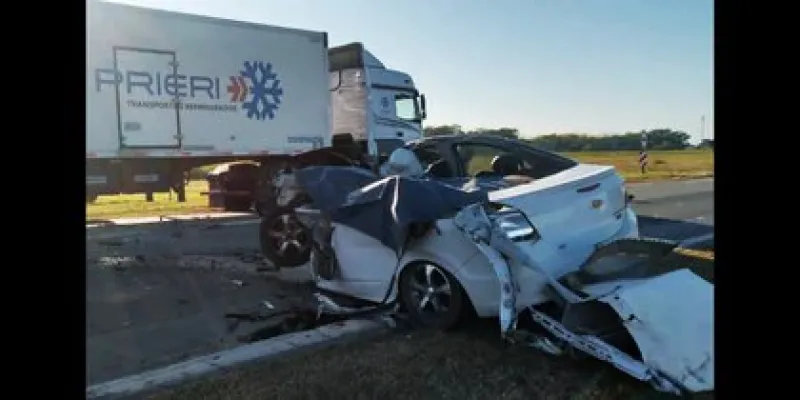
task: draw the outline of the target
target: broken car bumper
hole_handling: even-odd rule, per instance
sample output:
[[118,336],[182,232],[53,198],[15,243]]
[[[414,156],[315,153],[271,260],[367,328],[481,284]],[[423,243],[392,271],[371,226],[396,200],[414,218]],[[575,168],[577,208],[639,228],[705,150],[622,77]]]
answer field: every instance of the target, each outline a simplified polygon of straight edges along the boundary
[[[580,294],[565,286],[539,263],[535,262],[520,244],[510,240],[480,204],[466,207],[456,218],[456,224],[477,246],[490,262],[500,283],[499,313],[502,336],[513,341],[517,336],[517,319],[522,309],[518,305],[517,297],[520,287],[510,264],[521,266],[541,276],[541,281],[556,302],[562,305],[563,314],[554,318],[532,307],[527,307],[536,323],[543,327],[558,344],[584,352],[609,363],[624,372],[640,380],[650,382],[657,390],[679,394],[685,391],[695,392],[713,390],[713,286],[688,270],[680,270],[654,277],[623,281],[607,281],[600,284],[584,286]],[[579,309],[599,303],[607,305],[617,314],[612,324],[621,325],[633,339],[639,351],[624,352],[592,333],[574,331],[558,320],[566,321],[571,309]],[[553,353],[554,341],[546,338],[531,341],[532,346]],[[579,327],[583,325],[578,314],[569,327]]]

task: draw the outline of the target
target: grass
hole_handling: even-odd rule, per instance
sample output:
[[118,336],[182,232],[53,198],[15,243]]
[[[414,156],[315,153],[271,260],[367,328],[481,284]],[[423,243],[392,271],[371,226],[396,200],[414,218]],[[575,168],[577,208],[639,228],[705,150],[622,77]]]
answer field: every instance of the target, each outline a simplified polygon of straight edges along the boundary
[[164,193],[154,193],[154,202],[145,202],[145,194],[138,194],[107,196],[99,196],[94,203],[86,205],[86,220],[100,220],[124,217],[132,217],[153,216],[171,214],[177,214],[198,213],[214,211],[208,207],[208,197],[200,193],[207,190],[207,182],[194,180],[190,182],[186,189],[186,203],[178,203],[174,192],[170,198],[170,194]]
[[[150,398],[154,400],[237,399],[378,399],[542,399],[670,399],[675,397],[661,394],[607,365],[593,359],[581,360],[548,356],[531,349],[504,345],[499,339],[495,320],[477,321],[452,333],[417,331],[407,334],[390,334],[366,343],[351,343],[271,362],[258,362],[154,394]],[[675,253],[664,261],[673,268],[690,268],[713,283],[713,260]],[[714,399],[714,393],[703,393],[695,399]]]
[[614,165],[628,182],[635,182],[697,178],[714,176],[714,155],[713,151],[706,149],[693,149],[678,151],[648,151],[648,169],[646,174],[642,174],[638,162],[639,153],[635,151],[605,152],[591,152],[565,153],[566,156],[573,158],[583,163],[587,163],[607,165]]
[[[642,175],[638,166],[638,152],[631,151],[611,152],[585,152],[564,154],[581,162],[599,164],[614,165],[628,182],[635,182],[693,178],[713,176],[714,165],[713,160],[713,152],[709,150],[684,150],[682,151],[654,151],[649,153],[650,166],[647,174]],[[114,218],[196,213],[221,211],[208,208],[208,197],[199,193],[207,189],[207,183],[201,178],[190,182],[187,188],[187,201],[179,204],[173,194],[172,201],[167,193],[155,194],[153,203],[146,202],[144,194],[107,196],[100,196],[94,204],[87,205],[86,212],[87,220],[98,220]],[[209,171],[214,166],[209,166],[202,170]],[[192,176],[204,176],[198,172]],[[480,169],[477,162],[474,167]],[[485,162],[488,167],[489,158]]]

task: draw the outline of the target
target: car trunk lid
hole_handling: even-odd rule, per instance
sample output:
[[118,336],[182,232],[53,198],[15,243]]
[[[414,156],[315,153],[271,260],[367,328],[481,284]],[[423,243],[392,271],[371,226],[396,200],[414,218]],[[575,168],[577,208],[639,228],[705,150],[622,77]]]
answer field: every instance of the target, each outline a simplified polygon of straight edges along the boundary
[[579,243],[593,246],[603,243],[620,230],[623,224],[623,214],[626,204],[624,181],[613,166],[606,166],[587,164],[580,164],[553,175],[528,183],[488,193],[490,201],[512,207],[524,213],[537,230],[543,240],[553,240],[559,243]]

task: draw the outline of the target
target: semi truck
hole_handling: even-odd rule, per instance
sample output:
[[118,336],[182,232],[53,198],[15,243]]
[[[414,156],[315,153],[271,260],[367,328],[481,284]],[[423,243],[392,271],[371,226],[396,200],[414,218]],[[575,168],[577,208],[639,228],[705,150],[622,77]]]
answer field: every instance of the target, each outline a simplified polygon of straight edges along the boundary
[[329,148],[342,148],[341,153],[362,153],[364,161],[378,160],[406,142],[420,138],[426,113],[425,96],[419,92],[409,74],[388,68],[359,42],[329,48],[328,33],[260,24],[91,0],[87,1],[86,142],[86,197],[88,203],[100,195],[142,193],[151,202],[153,193],[174,191],[178,202],[185,202],[189,171],[202,166],[218,165],[209,195],[227,210],[255,209],[262,217],[262,246],[268,259],[280,265],[296,265],[309,256],[303,246],[287,253],[300,239],[270,241],[267,236],[276,232],[292,232],[291,208],[277,205],[273,183],[276,174],[293,163],[315,164],[315,158]]

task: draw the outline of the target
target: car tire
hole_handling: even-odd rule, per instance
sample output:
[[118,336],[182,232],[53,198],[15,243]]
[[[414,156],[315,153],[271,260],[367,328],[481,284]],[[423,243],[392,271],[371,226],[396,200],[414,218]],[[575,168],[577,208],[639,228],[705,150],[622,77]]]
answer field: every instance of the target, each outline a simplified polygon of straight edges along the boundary
[[263,214],[260,226],[259,237],[262,253],[265,258],[277,267],[299,267],[309,261],[312,243],[312,239],[308,230],[297,219],[293,209],[286,207],[276,207],[268,211],[262,210]]
[[[430,262],[420,262],[407,266],[401,274],[399,282],[401,302],[413,322],[421,327],[440,330],[447,330],[455,327],[462,318],[468,302],[463,289],[459,282],[447,271],[440,266]],[[425,301],[425,295],[429,296]],[[425,304],[420,305],[424,300]]]

